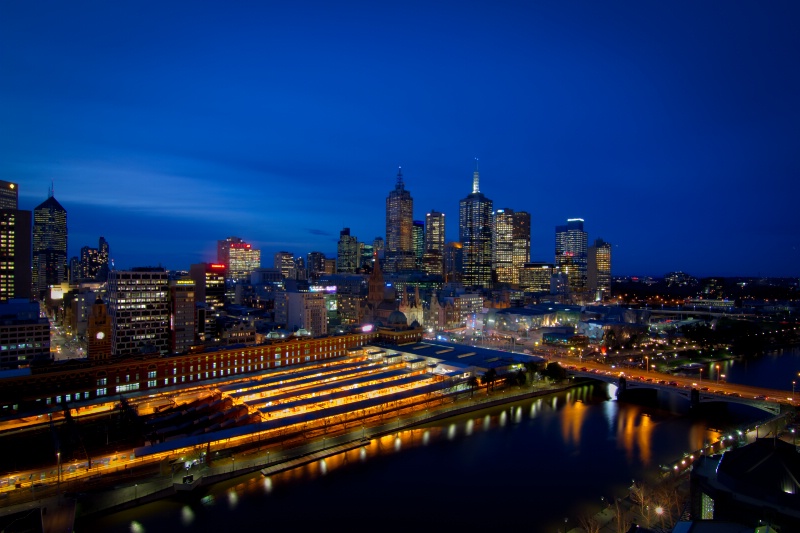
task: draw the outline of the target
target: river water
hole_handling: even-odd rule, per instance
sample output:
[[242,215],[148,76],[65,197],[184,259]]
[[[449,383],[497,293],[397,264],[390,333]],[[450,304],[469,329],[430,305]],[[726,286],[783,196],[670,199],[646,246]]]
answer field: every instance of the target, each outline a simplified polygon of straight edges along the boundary
[[332,529],[337,530],[426,531],[443,528],[473,531],[515,527],[531,531],[554,532],[564,528],[564,517],[574,528],[578,516],[600,511],[603,497],[624,496],[632,479],[645,480],[655,477],[660,467],[719,438],[720,432],[741,424],[765,418],[765,414],[740,405],[705,405],[692,411],[687,401],[665,393],[642,398],[635,403],[616,401],[615,386],[595,381],[563,392],[478,412],[375,440],[369,446],[267,478],[257,473],[219,484],[185,499],[169,499],[76,523],[76,532],[102,531],[143,533],[240,530],[253,531],[299,528],[303,531]]

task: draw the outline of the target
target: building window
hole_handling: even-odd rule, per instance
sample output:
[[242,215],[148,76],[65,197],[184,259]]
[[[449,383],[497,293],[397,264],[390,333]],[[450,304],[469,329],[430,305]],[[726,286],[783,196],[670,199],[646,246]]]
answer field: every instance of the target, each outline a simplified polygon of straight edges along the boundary
[[105,396],[107,392],[107,389],[105,388],[98,388],[96,391],[96,396],[98,397]]

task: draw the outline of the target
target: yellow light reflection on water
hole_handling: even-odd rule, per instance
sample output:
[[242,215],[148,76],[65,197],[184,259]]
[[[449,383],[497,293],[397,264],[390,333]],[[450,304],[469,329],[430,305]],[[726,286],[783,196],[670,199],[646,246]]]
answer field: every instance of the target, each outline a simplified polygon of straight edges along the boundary
[[264,490],[267,494],[271,493],[273,489],[273,485],[272,481],[270,477],[266,477],[263,482]]
[[132,521],[130,525],[130,529],[131,533],[144,533],[145,529],[142,524],[134,520],[135,521]]
[[191,525],[194,521],[195,516],[194,512],[190,506],[184,505],[181,510],[181,523],[185,526]]
[[563,439],[566,445],[569,443],[580,444],[581,429],[586,415],[586,407],[584,403],[580,402],[574,403],[567,403],[561,411],[562,415],[562,425]]
[[474,420],[471,419],[466,422],[465,427],[465,434],[469,436],[470,434],[471,436],[473,431],[474,425]]

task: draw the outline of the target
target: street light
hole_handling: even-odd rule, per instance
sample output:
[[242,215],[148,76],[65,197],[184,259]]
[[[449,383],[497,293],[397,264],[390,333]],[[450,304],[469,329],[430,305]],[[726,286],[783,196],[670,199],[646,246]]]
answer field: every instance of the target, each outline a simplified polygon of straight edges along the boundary
[[646,373],[649,373],[650,369],[649,364],[649,356],[645,356],[646,362]]
[[702,366],[699,370],[699,382],[702,383],[702,373],[703,369]]
[[57,485],[60,485],[61,471],[60,451],[61,450],[57,451]]
[[719,385],[720,372],[720,368],[719,364],[716,365],[717,379],[717,385]]
[[793,380],[792,383],[792,402],[794,402],[794,398],[795,392],[796,381]]

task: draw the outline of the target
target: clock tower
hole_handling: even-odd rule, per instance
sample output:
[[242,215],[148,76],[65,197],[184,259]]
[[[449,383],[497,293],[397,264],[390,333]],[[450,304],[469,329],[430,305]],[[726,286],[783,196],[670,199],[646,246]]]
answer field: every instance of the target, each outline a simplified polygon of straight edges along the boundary
[[111,358],[111,318],[108,316],[106,304],[98,297],[91,309],[87,327],[87,355],[90,360],[98,360]]

